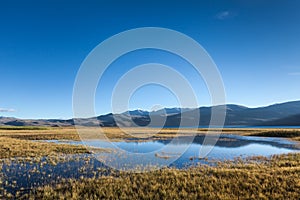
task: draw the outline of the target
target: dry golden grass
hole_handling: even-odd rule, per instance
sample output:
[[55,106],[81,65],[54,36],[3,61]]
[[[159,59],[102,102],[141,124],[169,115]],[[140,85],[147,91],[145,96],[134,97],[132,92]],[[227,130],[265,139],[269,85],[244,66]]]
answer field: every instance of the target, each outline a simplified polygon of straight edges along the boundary
[[[150,128],[124,128],[125,132],[120,129],[121,128],[113,127],[101,128],[101,133],[99,128],[91,127],[93,128],[86,127],[82,127],[78,130],[83,130],[84,134],[80,135],[85,139],[102,138],[105,136],[110,139],[130,139],[134,138],[139,139],[151,139],[156,140],[154,139],[170,138],[178,136],[185,136],[197,134],[215,134],[218,129],[211,129],[207,133],[208,129],[203,128],[199,129],[186,129],[166,128],[162,129]],[[14,138],[28,140],[77,140],[77,141],[81,139],[74,127],[70,127],[50,128],[43,128],[35,130],[22,129],[18,130],[10,129],[6,130],[0,129],[0,136],[4,136]],[[277,137],[283,137],[290,138],[297,141],[300,141],[300,129],[260,129],[238,128],[222,128],[222,134],[232,134],[250,136]]]
[[[63,153],[87,153],[87,150],[82,146],[77,146],[65,144],[59,144],[40,142],[34,142],[30,140],[80,140],[77,130],[73,127],[55,128],[40,128],[32,129],[30,126],[30,129],[0,129],[0,158],[5,158],[21,156],[38,156],[47,155],[60,152]],[[150,139],[152,140],[197,134],[203,134],[207,133],[207,129],[183,129],[181,130],[168,128],[160,130],[153,128],[126,128],[126,134],[120,128],[102,128],[102,130],[105,134],[100,134],[99,128],[91,128],[81,127],[85,134],[80,136],[84,139],[102,138],[106,137],[113,140],[124,139],[130,139],[135,138],[141,141]],[[300,141],[300,129],[244,129],[240,128],[238,129],[223,129],[223,134],[251,135],[269,137],[286,137],[293,140]],[[212,129],[210,133],[215,133]]]
[[16,139],[7,137],[0,137],[0,159],[6,158],[19,157],[34,157],[45,156],[54,155],[60,153],[68,154],[81,153],[88,153],[88,152],[84,146],[79,146],[64,144],[58,144],[42,142],[37,142],[25,140]]
[[137,174],[122,173],[115,176],[114,175],[98,178],[84,178],[80,180],[68,179],[54,186],[49,185],[38,189],[33,193],[24,197],[31,199],[299,199],[300,193],[300,154],[290,154],[288,155],[275,156],[268,160],[266,159],[262,162],[254,162],[246,163],[242,162],[236,163],[220,163],[220,165],[215,167],[203,166],[182,170],[174,169],[164,169],[157,171],[147,173]]
[[[282,156],[274,156],[270,159],[260,157],[252,158],[252,162],[239,161],[237,162],[223,162],[214,167],[204,166],[181,170],[177,169],[164,169],[148,173],[138,174],[119,173],[100,178],[83,178],[79,180],[72,179],[64,180],[55,185],[49,185],[38,189],[24,196],[24,199],[297,199],[300,195],[300,154],[291,154]],[[34,140],[81,140],[75,128],[71,127],[65,127],[63,128],[52,128],[31,130],[0,129],[0,158],[29,157],[33,157],[50,156],[60,154],[87,153],[87,150],[82,146],[78,146],[63,144],[48,143]],[[198,129],[196,132],[189,129],[180,130],[177,134],[177,129],[164,129],[158,132],[158,129],[140,129],[126,128],[130,134],[123,133],[119,128],[103,128],[106,137],[113,139],[129,139],[133,138],[146,139],[155,139],[189,135],[194,134],[205,134],[208,129]],[[300,141],[299,130],[283,129],[223,129],[223,134],[230,134],[286,137],[291,139]],[[85,139],[91,139],[95,137],[103,137],[103,135],[97,135],[98,128],[83,128],[86,130]],[[169,156],[167,155],[156,155],[159,156]]]
[[290,130],[286,129],[284,130],[279,129],[275,130],[267,130],[254,133],[249,134],[247,134],[251,136],[255,136],[272,137],[280,137],[291,138],[295,138],[300,137],[300,130]]
[[50,128],[50,127],[46,129],[28,130],[24,129],[26,130],[19,129],[21,130],[16,130],[12,129],[4,130],[0,129],[0,136],[4,136],[13,138],[29,140],[59,140],[63,139],[76,140],[80,140],[75,128],[71,127],[59,128]]
[[99,128],[91,127],[79,127],[79,130],[84,131],[84,134],[79,136],[77,130],[73,127],[64,127],[62,128],[52,128],[32,130],[22,129],[18,130],[12,129],[0,129],[0,136],[2,136],[19,139],[30,140],[80,140],[82,136],[85,139],[91,139],[107,137],[107,138],[116,140],[121,139],[130,139],[134,138],[139,139],[158,139],[179,136],[184,136],[196,134],[200,134],[200,132],[196,130],[188,129],[178,131],[177,129],[162,129],[162,130],[154,128],[124,128],[125,132],[120,129],[116,127],[108,128],[101,128],[101,133]]

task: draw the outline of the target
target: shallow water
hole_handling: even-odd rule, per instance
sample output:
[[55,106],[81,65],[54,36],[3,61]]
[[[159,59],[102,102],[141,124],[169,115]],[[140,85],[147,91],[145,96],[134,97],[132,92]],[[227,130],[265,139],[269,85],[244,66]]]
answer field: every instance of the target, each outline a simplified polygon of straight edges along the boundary
[[[145,165],[152,164],[160,166],[174,166],[178,168],[182,168],[199,163],[207,163],[207,161],[216,160],[232,160],[238,157],[245,158],[251,156],[264,156],[268,157],[272,155],[290,153],[300,151],[299,143],[281,138],[247,136],[231,135],[226,134],[219,137],[213,136],[210,138],[200,135],[193,138],[191,137],[182,137],[175,139],[177,140],[166,139],[150,141],[136,140],[130,140],[115,142],[109,142],[98,140],[76,141],[70,141],[66,143],[75,145],[83,144],[90,148],[94,147],[107,148],[117,150],[110,153],[97,153],[96,155],[103,162],[110,166],[117,168],[123,168],[122,163],[127,165],[130,163],[134,165]],[[66,141],[49,140],[46,142],[65,143]],[[207,153],[203,152],[206,148],[210,150]],[[205,160],[201,159],[193,159],[196,158],[205,158]]]
[[[167,139],[150,141],[128,140],[119,142],[109,142],[113,144],[111,145],[104,141],[88,140],[83,142],[79,141],[70,141],[67,143],[76,145],[83,144],[89,147],[93,147],[108,148],[113,147],[122,149],[126,151],[137,153],[147,153],[156,151],[162,148],[167,145],[169,145],[175,148],[179,148],[182,146],[186,146],[190,147],[187,149],[186,156],[193,156],[198,153],[202,146],[206,146],[214,145],[214,147],[207,157],[214,159],[232,159],[237,156],[254,156],[258,155],[265,156],[269,156],[275,154],[279,154],[288,153],[300,150],[300,148],[297,142],[292,141],[282,138],[262,137],[248,136],[230,135],[226,134],[219,137],[213,138],[217,140],[216,144],[211,144],[208,142],[204,145],[203,144],[205,137],[201,135],[194,138],[191,144],[189,144],[190,139],[185,139],[189,137],[183,137],[171,143],[171,139]],[[60,141],[54,140],[48,140],[48,142],[53,142],[60,143]]]
[[[299,145],[295,142],[280,138],[240,136],[236,135],[222,135],[218,138],[212,137],[208,139],[201,135],[194,138],[188,137],[181,137],[175,140],[165,139],[166,140],[145,141],[133,140],[108,143],[104,141],[91,140],[82,142],[80,141],[65,141],[49,140],[46,142],[67,143],[75,145],[84,144],[88,147],[93,147],[110,148],[114,151],[108,153],[102,152],[94,154],[84,154],[70,155],[65,157],[63,162],[59,162],[54,164],[48,161],[46,157],[40,161],[35,163],[31,163],[26,161],[12,161],[8,163],[2,161],[0,169],[0,179],[2,179],[2,184],[0,184],[0,196],[2,191],[6,190],[12,193],[14,193],[22,188],[23,192],[29,191],[30,188],[58,181],[62,178],[74,178],[100,176],[109,173],[109,169],[106,165],[121,169],[132,169],[138,166],[142,165],[146,166],[150,164],[158,167],[167,166],[182,168],[199,164],[212,164],[216,161],[232,160],[238,157],[243,158],[251,156],[269,156],[277,154],[282,154],[294,152],[300,152]],[[201,150],[207,148],[212,150],[207,155],[201,154]],[[105,171],[99,171],[99,169],[108,169]],[[95,159],[95,155],[99,160]],[[40,164],[44,161],[43,165]]]

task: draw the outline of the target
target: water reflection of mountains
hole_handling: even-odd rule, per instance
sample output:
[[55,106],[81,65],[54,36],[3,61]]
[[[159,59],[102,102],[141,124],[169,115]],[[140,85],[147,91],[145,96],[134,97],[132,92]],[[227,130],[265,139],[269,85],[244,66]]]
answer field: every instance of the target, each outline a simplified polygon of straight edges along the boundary
[[[237,148],[245,146],[252,144],[268,145],[279,148],[284,148],[294,150],[300,150],[300,146],[295,142],[294,142],[279,138],[268,138],[247,136],[225,135],[221,135],[220,137],[212,135],[213,136],[198,135],[196,136],[195,136],[193,140],[193,144],[197,144],[202,145],[213,145],[218,147],[231,148]],[[159,139],[154,141],[161,143],[165,145],[169,144],[172,140],[172,144],[176,145],[185,144],[189,144],[192,139],[190,136],[183,136],[172,139],[174,140],[168,139]],[[204,144],[204,140],[205,140],[205,144]],[[134,140],[137,142],[139,141]]]

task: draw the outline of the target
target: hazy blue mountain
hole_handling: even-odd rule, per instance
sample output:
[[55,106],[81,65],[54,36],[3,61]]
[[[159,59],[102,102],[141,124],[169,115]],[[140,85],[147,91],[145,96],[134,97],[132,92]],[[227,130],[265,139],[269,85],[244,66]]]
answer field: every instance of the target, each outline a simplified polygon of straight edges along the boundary
[[[181,121],[187,122],[186,125],[208,125],[210,122],[212,109],[218,114],[225,112],[226,111],[225,125],[240,125],[249,126],[253,125],[257,126],[262,125],[277,125],[284,126],[295,125],[300,126],[300,101],[295,101],[271,105],[266,107],[249,108],[244,106],[232,104],[215,106],[213,107],[203,107],[191,109],[192,108],[166,108],[152,112],[140,110],[129,111],[119,114],[114,114],[110,113],[96,117],[80,119],[69,119],[65,120],[57,119],[42,119],[36,120],[24,119],[20,119],[9,117],[0,117],[0,125],[25,126],[70,126],[74,125],[74,120],[78,125],[89,126],[106,126],[111,127],[119,125],[120,126],[147,126],[151,121],[151,125],[155,126],[160,124],[165,121],[165,126],[170,127],[174,127],[179,126]],[[200,120],[198,120],[196,116],[200,114]]]
[[146,111],[138,109],[137,110],[127,111],[121,114],[123,114],[133,116],[148,116],[149,115],[149,111]]
[[181,112],[185,112],[190,110],[194,110],[190,108],[164,108],[156,111],[151,112],[152,115],[169,115],[180,114]]
[[178,114],[182,112],[188,111],[189,110],[193,110],[190,108],[164,108],[159,110],[150,112],[151,111],[145,111],[140,109],[129,111],[127,111],[121,114],[124,114],[134,116],[149,116],[150,114],[153,115],[169,115]]
[[261,125],[272,126],[300,126],[300,114],[296,114],[298,115],[294,115],[287,117],[274,120],[271,120],[264,123]]

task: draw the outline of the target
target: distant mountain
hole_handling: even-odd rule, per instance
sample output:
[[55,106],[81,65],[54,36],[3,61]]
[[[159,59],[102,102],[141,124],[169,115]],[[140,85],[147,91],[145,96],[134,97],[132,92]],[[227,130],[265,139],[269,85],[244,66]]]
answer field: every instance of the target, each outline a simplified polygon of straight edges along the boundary
[[27,119],[21,119],[13,118],[3,117],[1,118],[0,119],[0,125],[2,126],[6,125],[15,126],[50,126],[54,127],[61,126],[69,126],[74,125],[73,119],[64,120],[54,119],[39,119],[35,120]]
[[300,114],[296,114],[298,115],[294,115],[287,117],[279,119],[268,121],[262,124],[262,125],[269,126],[300,126]]
[[[243,106],[231,104],[212,107],[203,107],[189,111],[184,115],[189,117],[192,121],[194,116],[196,112],[200,112],[200,120],[199,125],[208,125],[210,121],[212,108],[214,108],[216,113],[224,111],[226,109],[225,125],[229,125],[233,126],[242,125],[246,126],[257,125],[264,125],[268,122],[274,121],[273,124],[276,125],[276,122],[273,120],[278,120],[295,115],[300,114],[300,101],[296,101],[290,102],[280,104],[276,104],[264,107],[250,108]],[[180,119],[180,115],[171,116],[172,119]]]
[[148,111],[146,111],[138,109],[137,110],[129,111],[127,111],[123,113],[122,114],[134,116],[148,116],[150,112]]
[[123,114],[133,116],[141,116],[158,115],[168,115],[179,114],[183,112],[189,111],[190,110],[194,110],[190,108],[164,108],[156,111],[153,111],[151,112],[138,109],[137,110],[127,111],[121,114]]
[[[264,107],[250,108],[243,106],[232,104],[222,105],[211,107],[189,108],[166,108],[152,112],[140,110],[135,110],[117,114],[110,113],[105,115],[101,115],[97,117],[61,120],[59,119],[42,119],[36,120],[24,119],[20,119],[8,117],[0,117],[0,125],[25,126],[73,126],[75,123],[84,126],[103,126],[107,127],[122,126],[130,127],[135,126],[146,126],[150,124],[153,126],[161,125],[161,123],[165,121],[165,127],[174,127],[179,126],[181,121],[185,121],[187,126],[196,124],[201,126],[205,125],[209,125],[211,116],[212,108],[217,114],[226,111],[225,125],[238,126],[258,126],[262,125],[283,126],[300,126],[300,101],[294,101],[285,103],[275,104]],[[200,120],[198,120],[196,116],[200,114]]]
[[151,112],[152,115],[170,115],[179,114],[183,112],[189,111],[190,110],[194,110],[190,108],[163,108],[165,109],[161,109],[156,111]]
[[289,102],[278,104],[274,104],[269,106],[263,107],[253,108],[249,108],[242,110],[239,112],[231,112],[227,114],[226,119],[226,124],[229,125],[260,125],[265,124],[270,121],[279,120],[279,119],[288,117],[294,115],[300,114],[300,101],[292,101],[294,102]]

